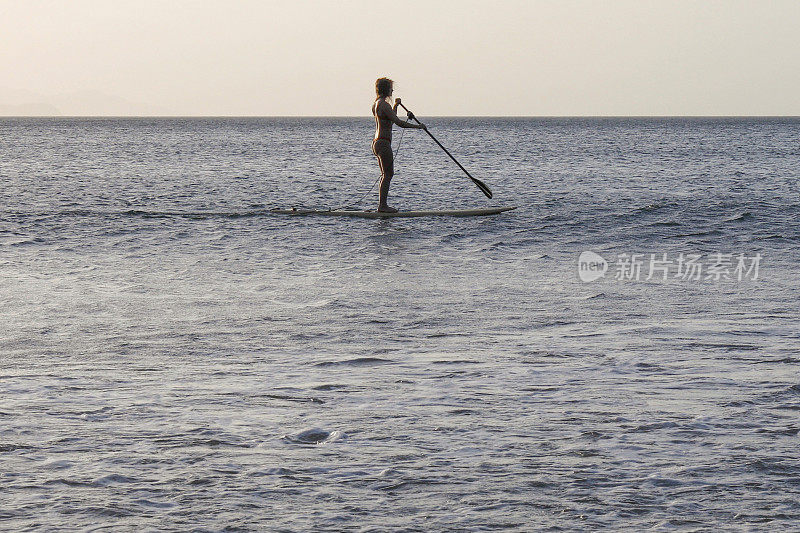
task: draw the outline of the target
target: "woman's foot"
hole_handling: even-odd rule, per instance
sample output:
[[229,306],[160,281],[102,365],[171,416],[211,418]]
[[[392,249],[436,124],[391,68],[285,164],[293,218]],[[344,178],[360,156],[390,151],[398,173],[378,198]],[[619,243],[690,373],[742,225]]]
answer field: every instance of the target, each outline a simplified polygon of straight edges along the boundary
[[399,211],[398,210],[394,208],[387,205],[382,205],[378,207],[378,212],[383,213],[396,213]]

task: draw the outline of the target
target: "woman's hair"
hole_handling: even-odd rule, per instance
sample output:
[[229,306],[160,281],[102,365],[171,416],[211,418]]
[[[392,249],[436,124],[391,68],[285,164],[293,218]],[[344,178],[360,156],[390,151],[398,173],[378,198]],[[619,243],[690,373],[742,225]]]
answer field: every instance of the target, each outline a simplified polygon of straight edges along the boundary
[[376,95],[381,98],[388,97],[393,87],[393,80],[385,77],[377,79],[375,85]]

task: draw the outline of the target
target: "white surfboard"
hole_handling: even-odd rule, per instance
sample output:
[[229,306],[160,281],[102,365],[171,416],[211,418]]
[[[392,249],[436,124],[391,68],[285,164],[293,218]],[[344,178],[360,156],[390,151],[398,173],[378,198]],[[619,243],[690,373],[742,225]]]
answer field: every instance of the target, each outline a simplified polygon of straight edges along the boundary
[[493,215],[516,209],[516,206],[504,207],[461,210],[433,210],[411,211],[400,211],[396,213],[385,213],[374,211],[344,210],[321,210],[296,208],[290,209],[273,209],[269,212],[276,214],[289,215],[304,215],[337,216],[367,218],[402,218],[443,216],[460,217]]

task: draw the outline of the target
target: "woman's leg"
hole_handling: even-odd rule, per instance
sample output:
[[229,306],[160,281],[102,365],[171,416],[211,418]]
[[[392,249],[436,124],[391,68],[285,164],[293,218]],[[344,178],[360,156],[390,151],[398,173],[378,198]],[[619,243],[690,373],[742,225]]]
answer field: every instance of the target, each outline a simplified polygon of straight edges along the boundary
[[390,183],[394,173],[393,166],[393,155],[390,142],[376,142],[373,150],[378,160],[381,171],[381,177],[379,191],[379,205],[378,210],[385,212],[396,212],[396,209],[389,207],[387,202]]

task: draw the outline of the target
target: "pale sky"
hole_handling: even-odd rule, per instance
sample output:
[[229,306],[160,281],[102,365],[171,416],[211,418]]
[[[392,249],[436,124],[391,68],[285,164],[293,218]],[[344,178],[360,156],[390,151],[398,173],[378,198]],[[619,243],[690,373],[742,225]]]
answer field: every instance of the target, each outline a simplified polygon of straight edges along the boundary
[[419,114],[431,116],[800,115],[800,0],[411,0],[407,1],[315,0],[0,0],[0,114],[127,115],[228,115],[369,116],[377,76],[390,76],[396,81],[395,94]]

